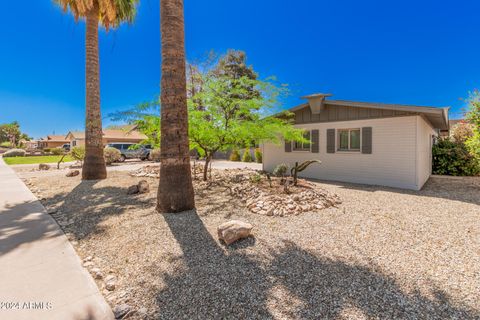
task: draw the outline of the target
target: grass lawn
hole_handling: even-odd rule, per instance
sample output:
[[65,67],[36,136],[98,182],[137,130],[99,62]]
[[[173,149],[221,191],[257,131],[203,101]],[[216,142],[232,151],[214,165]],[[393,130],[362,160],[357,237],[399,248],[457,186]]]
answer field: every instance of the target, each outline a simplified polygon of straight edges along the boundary
[[[60,155],[53,155],[49,156],[43,156],[17,157],[3,158],[3,159],[8,165],[27,164],[52,163],[56,163],[60,160],[62,156]],[[63,161],[65,162],[74,161],[74,160],[71,156],[67,155],[65,157]]]

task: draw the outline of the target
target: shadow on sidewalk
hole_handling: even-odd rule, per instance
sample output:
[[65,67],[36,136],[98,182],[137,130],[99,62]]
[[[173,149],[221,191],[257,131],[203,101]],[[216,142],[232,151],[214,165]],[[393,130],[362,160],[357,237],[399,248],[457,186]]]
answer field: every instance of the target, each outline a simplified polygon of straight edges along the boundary
[[40,202],[36,200],[19,204],[12,206],[8,206],[0,213],[0,256],[9,252],[22,245],[26,245],[39,240],[51,238],[59,236],[63,234],[59,228],[55,224],[43,211],[44,209]]

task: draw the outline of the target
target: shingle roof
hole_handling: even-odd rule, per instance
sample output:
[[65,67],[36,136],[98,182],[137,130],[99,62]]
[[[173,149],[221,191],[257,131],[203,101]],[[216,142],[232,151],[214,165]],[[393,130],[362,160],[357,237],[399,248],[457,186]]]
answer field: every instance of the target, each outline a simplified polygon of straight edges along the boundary
[[[103,130],[103,138],[108,139],[123,139],[121,138],[130,139],[134,139],[143,140],[147,139],[147,136],[137,130],[133,130],[113,129],[105,129],[107,130]],[[73,135],[74,138],[81,139],[85,139],[85,132],[83,131],[75,131],[68,133],[72,135]]]
[[44,140],[52,142],[69,142],[65,139],[67,138],[63,135],[47,135],[46,139],[44,139]]

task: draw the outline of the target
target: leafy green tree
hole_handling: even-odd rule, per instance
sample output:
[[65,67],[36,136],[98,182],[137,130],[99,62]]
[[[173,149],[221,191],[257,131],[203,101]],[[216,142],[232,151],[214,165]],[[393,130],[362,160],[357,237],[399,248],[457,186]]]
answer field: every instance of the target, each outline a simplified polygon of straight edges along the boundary
[[[249,147],[265,141],[279,143],[285,139],[289,141],[304,141],[302,130],[293,128],[293,114],[285,111],[278,113],[278,99],[289,92],[285,85],[277,85],[272,77],[265,80],[259,80],[255,72],[244,63],[245,57],[237,53],[230,53],[230,57],[240,55],[239,59],[228,58],[228,54],[210,66],[191,66],[187,68],[188,73],[187,86],[190,149],[196,149],[201,156],[205,158],[204,179],[207,180],[207,169],[216,151],[226,151],[243,147]],[[140,104],[133,109],[111,115],[113,120],[125,120],[130,123],[139,124],[139,129],[153,140],[158,138],[156,134],[159,126],[158,119],[158,111],[160,107],[157,102]]]
[[466,118],[473,128],[473,134],[467,139],[465,143],[467,147],[470,152],[478,161],[480,164],[480,91],[476,90],[471,93],[468,102],[469,109],[466,115]]
[[[272,116],[277,105],[279,96],[286,93],[285,87],[275,85],[272,78],[264,81],[243,76],[236,78],[228,74],[218,75],[215,68],[213,72],[207,71],[202,74],[202,90],[189,100],[190,134],[191,146],[196,149],[205,159],[204,180],[207,180],[206,170],[215,152],[244,146],[249,147],[254,142],[270,141],[279,143],[284,136],[287,140],[303,140],[302,131],[294,128],[291,124],[293,115],[284,111],[283,117],[276,117]],[[200,101],[201,105],[196,103]]]
[[30,140],[30,139],[27,134],[22,134],[19,123],[16,120],[11,123],[0,124],[0,143],[8,142],[12,147],[16,147],[21,139]]

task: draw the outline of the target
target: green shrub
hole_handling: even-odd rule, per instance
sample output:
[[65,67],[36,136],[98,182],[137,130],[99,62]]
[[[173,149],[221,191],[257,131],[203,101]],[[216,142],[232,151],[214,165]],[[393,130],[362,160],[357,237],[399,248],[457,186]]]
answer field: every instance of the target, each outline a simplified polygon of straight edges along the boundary
[[3,157],[24,157],[26,155],[26,151],[22,149],[11,149],[3,154]]
[[236,161],[236,162],[240,161],[240,154],[238,150],[236,149],[234,149],[230,155],[230,158],[229,156],[230,161]]
[[282,164],[277,165],[273,171],[273,175],[279,177],[284,177],[286,174],[288,170],[288,166],[286,164],[282,163]]
[[121,152],[117,149],[112,147],[108,147],[104,149],[104,158],[107,165],[110,165],[115,162],[119,161],[121,157]]
[[243,162],[252,162],[252,160],[253,160],[251,155],[250,150],[249,148],[246,148],[243,154],[242,159]]
[[50,152],[54,155],[61,155],[65,153],[64,149],[60,148],[52,148]]
[[153,149],[152,151],[151,149],[149,156],[149,160],[155,161],[156,162],[160,162],[161,158],[161,154],[160,149]]
[[464,143],[453,142],[448,139],[442,139],[435,144],[432,149],[433,163],[433,174],[459,176],[472,176],[480,174],[480,162],[475,156],[470,153],[467,147]]
[[51,149],[49,148],[45,148],[42,150],[46,153],[50,153]]
[[260,148],[256,148],[255,151],[255,161],[258,163],[262,163],[263,156]]
[[10,148],[14,147],[11,142],[7,141],[0,143],[0,147],[9,148]]
[[78,147],[73,147],[71,150],[71,154],[74,159],[78,161],[83,162],[83,161],[85,157],[85,147],[81,147],[77,146]]
[[253,183],[257,183],[261,182],[262,178],[262,176],[260,174],[256,173],[254,175],[250,176],[250,181]]

